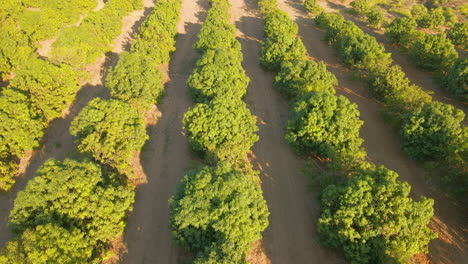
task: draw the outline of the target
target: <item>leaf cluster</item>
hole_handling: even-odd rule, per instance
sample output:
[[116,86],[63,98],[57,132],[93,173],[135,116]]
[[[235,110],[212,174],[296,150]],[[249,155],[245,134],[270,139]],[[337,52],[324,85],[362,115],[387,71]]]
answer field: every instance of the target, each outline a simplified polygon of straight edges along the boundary
[[261,238],[261,233],[268,225],[268,209],[259,185],[254,182],[252,175],[245,174],[234,169],[225,163],[221,163],[214,167],[203,167],[188,171],[178,188],[175,195],[170,201],[170,224],[175,241],[180,245],[186,248],[194,254],[194,263],[221,263],[242,264],[246,263],[245,258],[247,252],[255,241]]

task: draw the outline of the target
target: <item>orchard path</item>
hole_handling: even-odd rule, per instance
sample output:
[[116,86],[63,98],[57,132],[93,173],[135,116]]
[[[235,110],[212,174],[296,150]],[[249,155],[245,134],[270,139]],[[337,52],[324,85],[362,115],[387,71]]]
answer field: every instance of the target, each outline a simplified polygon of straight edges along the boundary
[[137,190],[136,199],[133,212],[129,217],[125,235],[125,242],[128,248],[128,253],[124,255],[121,263],[128,264],[163,264],[182,263],[183,252],[176,247],[172,241],[169,226],[169,215],[168,200],[174,193],[192,159],[187,139],[182,129],[182,120],[184,114],[192,104],[192,99],[188,96],[186,82],[195,64],[198,54],[192,46],[196,41],[207,6],[207,0],[183,0],[180,20],[177,27],[178,33],[175,52],[172,56],[169,68],[169,78],[165,88],[166,94],[160,106],[160,110],[162,115],[156,125],[148,127],[149,140],[146,144],[140,157],[147,179],[147,183],[139,186]]
[[272,88],[273,74],[262,70],[259,64],[259,60],[263,35],[263,22],[255,0],[231,0],[232,6],[232,19],[238,30],[238,38],[241,43],[244,57],[243,66],[251,80],[245,100],[253,114],[257,116],[260,140],[252,147],[251,162],[260,172],[263,192],[271,214],[269,220],[270,224],[263,234],[263,245],[267,255],[273,264],[340,263],[345,263],[336,253],[323,247],[318,243],[315,224],[319,215],[319,206],[316,193],[311,193],[309,189],[310,181],[301,171],[304,165],[303,160],[296,155],[284,140],[284,130],[288,120],[289,108],[286,101]]
[[288,13],[299,25],[299,33],[311,56],[317,61],[322,60],[327,64],[329,70],[335,74],[339,81],[338,93],[345,96],[357,105],[364,123],[360,134],[365,140],[364,145],[367,151],[369,159],[377,165],[384,165],[388,168],[397,172],[400,176],[400,180],[409,182],[412,187],[412,196],[417,199],[422,195],[435,199],[435,215],[431,222],[431,228],[439,233],[439,238],[434,240],[430,244],[430,252],[427,256],[432,263],[456,264],[465,263],[468,258],[468,226],[466,209],[457,205],[429,183],[425,177],[423,168],[415,162],[410,160],[407,155],[400,147],[401,143],[397,133],[380,116],[379,111],[382,107],[380,103],[370,97],[364,82],[352,80],[352,71],[342,65],[338,56],[333,49],[321,40],[325,33],[317,27],[311,18],[306,15],[300,0],[279,0],[280,8]]
[[[62,117],[57,119],[50,123],[41,142],[41,148],[29,153],[21,160],[20,167],[20,176],[17,177],[15,185],[7,192],[0,192],[0,247],[2,247],[11,239],[12,235],[7,226],[8,216],[13,207],[13,204],[18,192],[24,189],[28,181],[33,178],[38,168],[47,160],[51,158],[62,160],[69,156],[76,148],[72,137],[69,132],[69,128],[72,121],[81,110],[93,99],[98,97],[105,98],[109,98],[109,91],[103,84],[107,71],[110,67],[115,66],[118,60],[118,54],[128,49],[133,34],[152,9],[154,5],[153,0],[143,0],[144,8],[130,13],[122,19],[122,23],[121,34],[114,39],[112,51],[98,58],[96,62],[87,66],[86,70],[90,75],[90,81],[82,83],[75,100],[63,113]],[[99,9],[102,8],[102,4],[98,4]],[[47,55],[43,52],[42,56]]]

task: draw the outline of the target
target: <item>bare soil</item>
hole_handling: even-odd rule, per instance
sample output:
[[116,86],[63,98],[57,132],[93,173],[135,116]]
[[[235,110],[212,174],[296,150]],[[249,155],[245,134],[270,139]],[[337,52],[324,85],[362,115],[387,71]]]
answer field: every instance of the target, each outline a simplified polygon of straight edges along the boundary
[[233,19],[239,31],[238,37],[241,44],[244,57],[244,68],[251,79],[245,100],[253,114],[257,116],[260,140],[253,146],[251,160],[252,164],[260,171],[263,192],[271,214],[269,219],[270,224],[263,235],[263,246],[272,263],[345,263],[335,252],[323,248],[316,240],[316,222],[319,212],[319,206],[315,194],[309,191],[309,181],[300,171],[304,165],[304,161],[296,155],[286,143],[284,139],[284,129],[288,120],[289,108],[286,102],[272,87],[273,74],[265,71],[259,66],[259,60],[263,35],[263,21],[257,7],[257,1],[251,0],[232,0],[233,10]]
[[[435,214],[429,226],[439,234],[439,238],[434,240],[430,244],[430,253],[427,257],[431,263],[465,263],[468,258],[468,225],[466,208],[458,205],[448,198],[428,181],[424,174],[424,170],[420,164],[410,160],[400,147],[401,142],[396,132],[384,121],[379,113],[381,107],[380,103],[370,97],[363,82],[352,80],[352,71],[344,67],[334,50],[321,40],[324,36],[324,32],[315,25],[311,18],[306,15],[300,0],[279,0],[281,9],[289,13],[299,26],[299,34],[308,49],[310,55],[316,60],[322,60],[328,65],[328,69],[336,75],[340,83],[337,92],[357,104],[362,118],[365,122],[360,134],[365,140],[364,145],[368,153],[368,158],[373,162],[379,165],[384,165],[400,174],[400,180],[409,182],[412,187],[412,197],[417,198],[422,195],[434,199]],[[407,72],[411,80],[411,72]]]
[[169,78],[166,84],[166,94],[160,107],[161,116],[156,124],[148,126],[149,140],[146,144],[140,156],[147,182],[138,188],[136,196],[136,201],[133,212],[129,217],[125,235],[125,240],[129,252],[123,256],[122,263],[134,264],[155,263],[180,263],[185,255],[172,241],[169,226],[169,215],[168,200],[173,195],[185,172],[193,158],[189,149],[188,141],[182,129],[182,120],[184,114],[192,104],[192,100],[188,95],[186,81],[192,70],[198,54],[192,46],[196,41],[207,6],[207,0],[194,1],[190,0],[184,0],[182,6],[181,19],[178,25],[178,36],[176,46],[176,51],[173,55],[169,67]]

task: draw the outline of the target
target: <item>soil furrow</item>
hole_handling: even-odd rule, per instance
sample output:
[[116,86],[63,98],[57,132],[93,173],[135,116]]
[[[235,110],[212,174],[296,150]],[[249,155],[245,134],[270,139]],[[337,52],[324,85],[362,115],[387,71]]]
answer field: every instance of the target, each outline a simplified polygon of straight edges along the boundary
[[172,241],[169,226],[169,215],[168,200],[174,193],[192,159],[187,139],[182,129],[182,120],[184,114],[193,103],[187,92],[186,81],[194,66],[195,61],[199,55],[193,47],[201,27],[201,22],[204,18],[207,5],[207,0],[194,1],[190,0],[184,0],[182,4],[181,17],[178,26],[178,34],[175,53],[172,55],[169,67],[169,79],[166,84],[164,97],[159,109],[162,114],[156,124],[148,127],[149,140],[144,147],[140,157],[144,172],[147,178],[147,183],[139,186],[136,196],[136,200],[133,213],[129,217],[125,235],[125,242],[128,248],[128,253],[124,255],[122,263],[135,264],[180,263],[183,253]]

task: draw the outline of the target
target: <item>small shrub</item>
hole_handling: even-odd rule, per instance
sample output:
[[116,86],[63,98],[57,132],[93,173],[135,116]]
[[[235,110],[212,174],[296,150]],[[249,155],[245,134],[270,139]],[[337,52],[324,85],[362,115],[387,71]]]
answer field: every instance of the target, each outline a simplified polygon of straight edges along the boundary
[[351,2],[351,6],[352,6],[355,13],[361,16],[365,16],[369,11],[371,11],[372,4],[371,1],[367,0],[353,0],[355,1]]
[[420,27],[425,28],[437,28],[444,25],[445,23],[444,9],[441,7],[433,9],[432,9],[425,14],[418,18],[417,17],[417,22]]
[[371,26],[372,27],[379,29],[382,27],[385,22],[385,18],[383,13],[381,9],[377,7],[373,7],[366,15],[367,19],[367,24]]
[[268,209],[259,185],[253,181],[252,176],[235,170],[226,164],[219,164],[215,167],[205,167],[189,171],[185,176],[175,195],[170,201],[170,224],[175,241],[183,247],[195,254],[195,263],[225,263],[240,264],[245,263],[245,254],[255,241],[261,238],[261,233],[268,225]]
[[318,14],[324,11],[324,9],[319,5],[317,0],[305,0],[304,5],[305,9],[309,12],[310,12],[314,14]]

